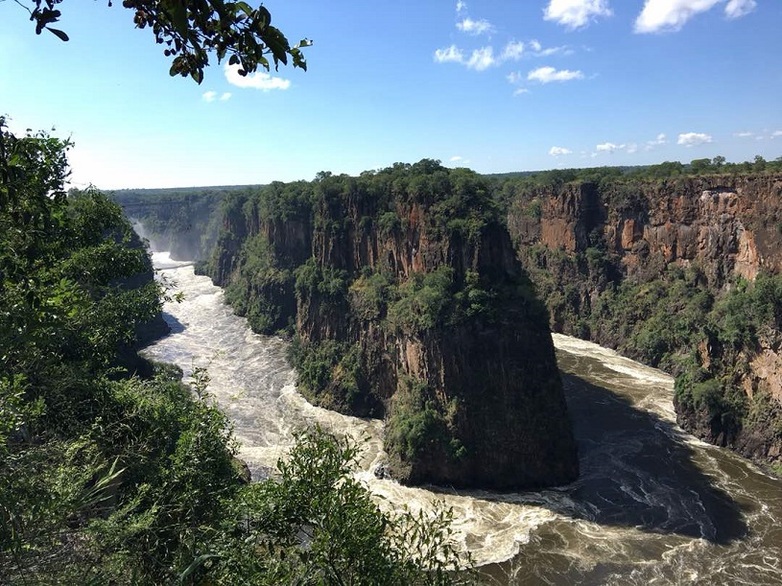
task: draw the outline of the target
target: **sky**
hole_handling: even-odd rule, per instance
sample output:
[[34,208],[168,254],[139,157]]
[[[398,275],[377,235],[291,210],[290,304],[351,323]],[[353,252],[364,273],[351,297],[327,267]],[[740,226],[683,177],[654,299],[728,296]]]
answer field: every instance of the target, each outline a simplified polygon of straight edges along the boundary
[[75,143],[70,152],[72,186],[94,185],[103,189],[255,184],[313,178],[320,171],[355,174],[428,157],[486,173],[613,165],[639,165],[720,156],[736,162],[762,156],[771,161],[782,154],[782,2],[774,0],[401,0],[391,3],[333,0],[267,0],[274,22],[293,43],[308,37],[314,44],[305,50],[308,72],[286,67],[245,79],[215,61],[206,71],[203,83],[168,75],[169,63],[150,31],[134,29],[132,12],[106,0],[64,0],[59,27],[71,37],[67,44],[45,30],[38,37],[24,10],[13,0],[0,1],[0,113],[9,117],[11,131],[44,130]]

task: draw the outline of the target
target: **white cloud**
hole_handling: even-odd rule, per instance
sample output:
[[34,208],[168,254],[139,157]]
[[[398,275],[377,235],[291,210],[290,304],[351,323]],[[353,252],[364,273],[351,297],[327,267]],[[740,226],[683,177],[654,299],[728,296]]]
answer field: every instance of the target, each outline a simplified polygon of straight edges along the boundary
[[755,133],[748,131],[744,131],[735,133],[734,134],[735,137],[744,138],[748,138],[754,136]]
[[725,8],[725,14],[730,19],[740,18],[750,13],[756,8],[757,4],[755,0],[729,0]]
[[[646,0],[642,11],[635,22],[635,32],[642,33],[674,32],[679,30],[691,19],[697,15],[707,11],[726,0]],[[733,19],[741,17],[753,11],[756,7],[756,0],[728,0],[724,9],[726,17]]]
[[461,50],[454,45],[452,45],[444,49],[436,49],[434,56],[435,61],[439,63],[451,62],[464,63],[464,56]]
[[514,97],[517,96],[525,94],[530,93],[530,90],[526,88],[518,88],[514,90],[513,95]]
[[522,74],[516,71],[517,72],[512,72],[507,75],[506,78],[507,79],[509,83],[514,84],[520,83],[523,79],[523,78]]
[[782,137],[782,130],[776,130],[771,134],[771,138],[777,138]]
[[519,60],[523,55],[525,46],[523,42],[511,41],[505,47],[501,55],[501,59],[504,61],[511,60]]
[[638,150],[638,145],[635,143],[629,143],[626,148],[626,152],[629,154],[635,154]]
[[597,17],[607,17],[613,14],[608,4],[608,0],[551,0],[544,11],[544,20],[554,21],[572,30],[587,26],[589,22]]
[[227,81],[232,85],[242,88],[249,88],[258,89],[267,92],[271,90],[287,90],[291,84],[290,80],[278,77],[271,76],[270,74],[263,72],[258,72],[244,76],[241,76],[238,72],[240,68],[239,65],[225,65],[225,76]]
[[548,154],[555,157],[572,154],[572,151],[566,147],[552,146],[549,151]]
[[457,155],[455,156],[450,157],[449,161],[452,162],[458,162],[463,160],[463,157]]
[[619,145],[609,142],[596,145],[596,152],[605,152],[612,153],[618,150],[624,150],[626,145],[623,144]]
[[484,19],[476,20],[467,17],[456,24],[457,28],[463,32],[473,35],[478,35],[488,33],[493,31],[493,27],[490,22]]
[[496,63],[496,61],[493,55],[493,50],[491,46],[487,46],[473,51],[471,57],[465,64],[469,68],[478,71],[482,71],[490,67]]
[[561,70],[557,70],[552,67],[546,66],[535,69],[529,72],[526,78],[530,81],[536,81],[545,84],[553,82],[561,82],[583,78],[583,74],[581,71]]
[[216,100],[222,101],[226,101],[230,99],[232,95],[230,92],[224,92],[218,96],[217,92],[209,90],[203,93],[201,98],[205,101],[209,103],[213,102]]
[[663,145],[667,143],[667,138],[665,133],[659,133],[655,139],[647,141],[645,149],[648,151],[653,150],[655,146]]
[[713,142],[713,139],[711,135],[704,133],[699,133],[691,132],[689,133],[683,133],[678,136],[677,144],[690,147]]
[[456,2],[456,12],[459,13],[466,11],[467,7],[466,3],[464,1],[460,0]]
[[434,56],[434,60],[439,63],[451,62],[460,63],[468,68],[478,71],[482,71],[498,63],[493,54],[493,48],[489,46],[474,50],[468,60],[462,51],[454,45],[445,48],[436,50]]

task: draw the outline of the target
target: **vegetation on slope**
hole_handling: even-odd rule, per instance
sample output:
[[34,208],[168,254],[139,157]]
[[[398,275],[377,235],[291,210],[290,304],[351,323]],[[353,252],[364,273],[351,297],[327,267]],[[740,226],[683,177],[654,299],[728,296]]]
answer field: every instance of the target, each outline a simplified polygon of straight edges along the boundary
[[0,119],[0,461],[0,582],[12,584],[106,583],[119,584],[284,584],[446,584],[470,579],[453,571],[463,569],[463,560],[452,547],[448,514],[382,513],[363,486],[352,477],[358,447],[317,429],[303,434],[273,480],[247,485],[234,457],[236,448],[227,419],[210,401],[203,373],[198,373],[192,387],[181,384],[176,368],[156,366],[154,376],[136,377],[118,360],[118,349],[134,343],[139,329],[160,311],[160,287],[152,281],[149,257],[119,207],[98,191],[64,193],[67,143],[43,135],[16,137],[5,130]]
[[[779,309],[782,305],[782,275],[760,274],[753,283],[725,274],[722,265],[709,268],[691,260],[685,268],[666,260],[659,251],[651,251],[643,238],[624,252],[616,242],[607,242],[607,226],[615,226],[628,217],[637,223],[647,222],[653,204],[647,195],[667,184],[671,193],[687,193],[687,183],[677,178],[703,175],[704,184],[724,185],[750,171],[750,180],[781,169],[782,159],[769,164],[757,158],[754,163],[730,165],[723,162],[694,161],[689,167],[668,165],[645,170],[584,170],[573,176],[591,181],[544,186],[540,177],[507,178],[497,184],[498,197],[510,197],[507,204],[522,239],[525,223],[543,222],[543,203],[556,194],[575,193],[584,185],[595,195],[594,202],[581,200],[580,216],[563,218],[585,231],[573,250],[517,241],[520,256],[550,313],[553,329],[615,348],[623,354],[676,375],[676,400],[679,417],[686,429],[722,445],[729,445],[764,462],[773,461],[773,445],[782,445],[782,410],[765,383],[754,381],[750,362],[763,352],[779,348]],[[774,216],[743,221],[773,223]],[[638,259],[627,267],[623,254]],[[707,175],[717,169],[722,175]]]

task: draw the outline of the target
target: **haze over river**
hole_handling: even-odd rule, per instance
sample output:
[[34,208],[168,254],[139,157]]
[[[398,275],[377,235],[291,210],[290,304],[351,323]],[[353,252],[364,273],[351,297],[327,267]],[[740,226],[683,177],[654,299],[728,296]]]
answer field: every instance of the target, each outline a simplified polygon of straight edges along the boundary
[[223,294],[207,277],[195,276],[190,264],[171,261],[166,253],[154,254],[155,266],[185,294],[184,302],[165,304],[165,316],[173,333],[144,351],[154,359],[177,363],[188,375],[194,367],[208,367],[211,394],[235,424],[235,435],[241,444],[240,457],[247,461],[255,479],[267,474],[292,445],[294,432],[314,424],[359,438],[369,436],[358,476],[390,506],[430,507],[438,499],[454,510],[456,531],[492,584],[706,584],[711,585],[782,584],[782,483],[729,451],[707,445],[684,433],[676,424],[672,404],[672,378],[593,344],[560,335],[553,335],[579,449],[581,476],[576,483],[557,489],[516,494],[413,489],[373,477],[372,471],[382,460],[382,422],[352,418],[312,406],[295,391],[295,374],[285,360],[286,343],[278,338],[257,335],[223,303]]

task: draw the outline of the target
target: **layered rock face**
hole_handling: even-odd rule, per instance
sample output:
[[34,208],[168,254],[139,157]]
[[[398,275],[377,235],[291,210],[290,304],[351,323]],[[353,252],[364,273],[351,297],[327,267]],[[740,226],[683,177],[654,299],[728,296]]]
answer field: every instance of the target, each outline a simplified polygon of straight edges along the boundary
[[[720,175],[663,181],[634,182],[627,180],[565,185],[555,189],[531,189],[512,203],[507,223],[523,258],[543,278],[553,271],[562,277],[545,285],[555,328],[612,346],[651,363],[664,365],[678,375],[676,401],[677,412],[682,426],[703,438],[765,462],[782,462],[782,396],[779,369],[782,364],[782,339],[778,332],[780,312],[774,311],[778,292],[773,280],[763,281],[763,293],[754,292],[752,283],[761,275],[778,275],[782,268],[782,175],[761,174],[736,176]],[[675,321],[692,331],[666,334],[664,341],[643,330],[643,321],[650,318],[658,299],[666,294],[654,290],[678,287],[682,300],[668,300],[668,319],[660,315],[656,327]],[[611,321],[612,309],[635,302],[637,311],[626,311],[630,326],[618,329]],[[746,295],[736,284],[738,277],[750,282]],[[741,309],[741,294],[754,309]],[[687,305],[688,297],[703,296],[698,303]],[[692,315],[679,320],[684,311]]]
[[[625,273],[631,276],[647,269],[651,262],[659,269],[669,264],[684,266],[696,264],[703,270],[711,286],[720,288],[736,274],[753,281],[760,270],[776,273],[782,270],[782,182],[782,176],[759,175],[755,176],[710,176],[659,182],[615,183],[601,188],[596,184],[569,184],[555,190],[542,189],[516,201],[508,217],[509,229],[519,243],[527,246],[535,243],[569,252],[583,252],[599,243],[618,256]],[[523,213],[532,200],[538,200],[539,214]]]
[[[527,488],[568,483],[578,475],[577,457],[548,326],[548,316],[517,259],[508,233],[492,203],[488,183],[470,171],[445,169],[430,160],[353,178],[324,176],[282,197],[261,195],[255,203],[242,202],[243,217],[227,215],[222,242],[212,263],[213,275],[229,289],[240,286],[273,311],[277,326],[295,315],[294,362],[299,373],[299,387],[313,402],[354,415],[385,417],[388,470],[402,482],[505,489]],[[312,206],[287,205],[292,201],[310,201]],[[280,286],[269,295],[271,281]]]

